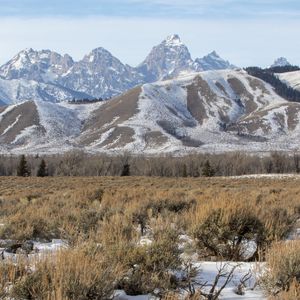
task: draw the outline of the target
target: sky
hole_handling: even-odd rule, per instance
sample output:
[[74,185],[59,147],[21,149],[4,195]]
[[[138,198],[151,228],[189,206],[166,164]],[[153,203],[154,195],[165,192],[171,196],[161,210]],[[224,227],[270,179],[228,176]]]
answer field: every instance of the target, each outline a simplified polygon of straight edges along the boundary
[[24,48],[49,49],[63,54],[68,53],[77,61],[96,47],[104,47],[123,62],[135,66],[142,62],[153,46],[158,44],[170,34],[179,34],[183,42],[188,46],[193,58],[201,57],[214,50],[234,64],[241,67],[253,65],[268,66],[278,57],[285,56],[291,63],[300,65],[300,0],[139,0],[5,0],[0,0],[0,64],[3,64]]

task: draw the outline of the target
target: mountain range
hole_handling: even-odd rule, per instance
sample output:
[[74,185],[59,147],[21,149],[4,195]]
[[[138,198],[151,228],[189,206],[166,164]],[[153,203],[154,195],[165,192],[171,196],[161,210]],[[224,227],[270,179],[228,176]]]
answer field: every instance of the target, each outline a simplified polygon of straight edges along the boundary
[[0,152],[17,154],[24,153],[60,153],[74,149],[87,151],[92,153],[101,152],[116,154],[126,151],[134,153],[157,154],[162,153],[217,152],[240,151],[256,152],[285,151],[296,151],[300,145],[300,103],[290,102],[277,95],[271,86],[263,81],[249,75],[243,70],[228,70],[206,71],[180,75],[176,78],[144,84],[129,90],[110,100],[87,104],[77,104],[64,102],[58,103],[37,100],[24,102],[0,108]]
[[[103,48],[97,48],[76,63],[69,55],[63,55],[47,50],[36,51],[32,49],[23,50],[0,68],[0,153],[10,154],[31,153],[58,153],[76,149],[93,153],[100,152],[115,154],[125,151],[149,154],[171,153],[208,152],[245,151],[251,152],[290,151],[298,151],[300,144],[300,103],[287,101],[277,94],[272,86],[262,80],[251,76],[244,70],[236,67],[219,56],[215,51],[201,58],[193,60],[187,47],[183,44],[178,35],[171,35],[160,44],[154,47],[144,61],[136,67],[125,65]],[[294,89],[300,89],[300,71],[276,74],[278,78]],[[110,98],[106,101],[83,103],[75,99],[91,99],[93,98]],[[274,62],[273,66],[290,66],[286,59],[280,58]]]
[[0,103],[11,104],[33,99],[54,102],[68,101],[74,99],[111,98],[127,90],[139,85],[178,76],[182,72],[228,69],[235,67],[220,57],[215,51],[202,58],[192,59],[188,49],[177,35],[171,35],[160,44],[154,47],[144,61],[136,67],[132,67],[123,63],[104,48],[97,48],[77,62],[68,54],[63,55],[47,50],[36,51],[32,49],[23,50],[5,64],[0,67]]

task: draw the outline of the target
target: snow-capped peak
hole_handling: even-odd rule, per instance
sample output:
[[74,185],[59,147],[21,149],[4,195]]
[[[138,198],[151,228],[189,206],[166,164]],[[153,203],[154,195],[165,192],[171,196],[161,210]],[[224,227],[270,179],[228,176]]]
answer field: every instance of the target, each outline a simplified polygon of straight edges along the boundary
[[170,35],[164,40],[166,41],[164,41],[166,45],[173,46],[178,46],[183,45],[183,44],[178,34],[172,34],[174,35]]
[[112,59],[113,57],[111,53],[105,49],[101,47],[100,47],[93,49],[90,53],[83,58],[83,61],[89,62],[90,63],[94,63],[92,64],[99,62],[97,61],[102,61],[106,59]]
[[[16,89],[18,91],[17,98],[8,98],[7,93],[3,96],[4,102],[17,102],[26,99],[33,99],[37,95],[31,91],[39,91],[40,98],[48,100],[49,88],[51,91],[55,89],[57,96],[60,89],[62,95],[65,95],[67,89],[72,96],[72,98],[78,99],[78,92],[83,93],[88,98],[110,98],[138,85],[176,77],[184,73],[196,72],[206,70],[228,69],[233,67],[229,62],[224,60],[214,51],[202,58],[195,61],[192,59],[188,48],[181,40],[178,34],[172,34],[165,38],[161,43],[154,47],[146,58],[138,67],[134,68],[124,64],[105,49],[101,47],[94,49],[82,59],[76,62],[67,54],[62,55],[50,50],[35,50],[31,48],[26,49],[20,52],[4,65],[0,67],[0,79],[6,80],[6,85],[10,86],[10,81],[15,81],[13,85],[23,87]],[[58,103],[67,97],[58,97],[51,100]],[[4,93],[0,89],[0,95]]]
[[216,51],[215,50],[213,51],[206,56],[221,58],[220,57]]
[[183,71],[191,70],[193,63],[190,53],[188,49],[177,34],[174,34],[169,36],[158,45],[153,48],[150,53],[143,62],[139,66],[137,70],[145,76],[145,81],[150,82],[177,76],[177,75]]
[[291,66],[291,65],[288,60],[284,57],[279,57],[281,58],[276,59],[272,65],[270,66],[273,67],[280,67]]
[[233,65],[228,61],[220,57],[216,51],[212,51],[212,52],[205,56],[201,58],[197,58],[194,63],[194,69],[197,71],[216,70],[229,69],[232,69],[236,67]]
[[30,48],[23,50],[16,55],[9,61],[7,63],[0,67],[0,76],[5,79],[9,80],[14,79],[20,79],[33,80],[41,82],[53,82],[57,77],[65,72],[73,65],[73,61],[71,57],[66,54],[63,56],[55,52],[49,50],[45,50],[37,51]]
[[120,94],[124,91],[129,89],[141,83],[142,75],[136,73],[134,69],[123,64],[120,60],[115,57],[107,50],[101,47],[92,50],[92,51],[81,60],[75,63],[68,73],[64,77],[62,81],[62,85],[72,90],[83,92],[97,98],[108,98]]

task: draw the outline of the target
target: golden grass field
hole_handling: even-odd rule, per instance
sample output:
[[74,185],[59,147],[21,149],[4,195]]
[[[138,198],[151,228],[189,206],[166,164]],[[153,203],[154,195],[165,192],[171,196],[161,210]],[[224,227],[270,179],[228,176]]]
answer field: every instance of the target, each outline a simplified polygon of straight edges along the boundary
[[195,197],[199,201],[208,196],[208,200],[221,196],[228,195],[234,195],[242,198],[239,200],[254,199],[260,195],[267,200],[280,198],[289,207],[289,201],[296,202],[300,205],[300,176],[283,177],[262,177],[256,178],[231,177],[193,178],[127,177],[46,177],[42,178],[36,177],[0,177],[0,194],[2,198],[13,199],[35,195],[39,198],[49,197],[56,195],[63,197],[72,195],[76,196],[80,195],[101,189],[108,193],[115,192],[134,194],[138,195],[140,193],[145,197],[155,194],[158,197],[162,196],[160,193],[180,196],[182,192],[185,197]]
[[[16,300],[27,295],[48,295],[46,299],[90,299],[106,299],[116,282],[124,289],[132,293],[147,293],[157,286],[167,292],[174,291],[166,270],[180,266],[180,262],[177,246],[179,235],[189,235],[195,242],[185,250],[186,254],[198,252],[200,260],[241,260],[239,244],[231,246],[239,234],[246,239],[261,237],[257,241],[259,246],[258,253],[252,260],[265,260],[267,251],[273,244],[284,240],[298,225],[300,214],[300,176],[282,177],[234,178],[230,177],[196,178],[118,177],[47,177],[43,178],[31,177],[0,177],[0,239],[11,239],[19,241],[32,240],[44,241],[61,238],[67,241],[70,247],[67,253],[63,252],[57,256],[60,268],[53,267],[53,259],[39,262],[36,268],[40,273],[35,272],[35,276],[41,276],[38,282],[28,275],[26,267],[11,265],[6,269],[0,264],[4,275],[0,276],[0,286],[5,287],[8,282],[13,282],[17,289],[12,292]],[[89,290],[91,283],[94,290],[104,293],[100,298],[88,298],[82,294],[85,289]],[[144,268],[142,273],[133,273],[132,278],[128,279],[128,272],[137,262]],[[149,249],[138,244],[143,236],[154,240]],[[225,245],[226,251],[213,253],[209,246],[215,247],[217,243]],[[70,286],[82,284],[80,291],[70,291]],[[300,268],[300,255],[295,255],[295,265]],[[203,237],[212,238],[212,244],[207,245]],[[74,280],[72,276],[63,277],[66,272],[77,276]],[[29,285],[35,292],[24,292]],[[219,228],[216,230],[214,221],[216,216]],[[299,250],[300,244],[296,244],[294,252]],[[40,280],[44,281],[41,290]],[[241,234],[241,228],[247,230]],[[219,240],[214,237],[220,234]],[[98,278],[95,284],[93,277]],[[224,229],[227,234],[220,233]],[[80,260],[79,265],[74,262]],[[290,286],[289,280],[286,286]]]

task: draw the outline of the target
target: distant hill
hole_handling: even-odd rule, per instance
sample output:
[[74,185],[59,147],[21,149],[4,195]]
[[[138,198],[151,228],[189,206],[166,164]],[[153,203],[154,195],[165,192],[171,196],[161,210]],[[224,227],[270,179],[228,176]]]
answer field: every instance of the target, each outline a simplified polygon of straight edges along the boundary
[[179,155],[191,152],[217,152],[240,151],[256,152],[281,151],[292,151],[300,147],[300,104],[287,101],[275,93],[271,85],[248,74],[243,70],[222,70],[192,73],[169,80],[146,84],[134,88],[108,101],[86,104],[53,103],[42,101],[29,101],[2,109],[0,113],[0,153],[59,153],[74,149],[90,152],[101,152],[116,154],[124,152],[152,154],[173,153]]

